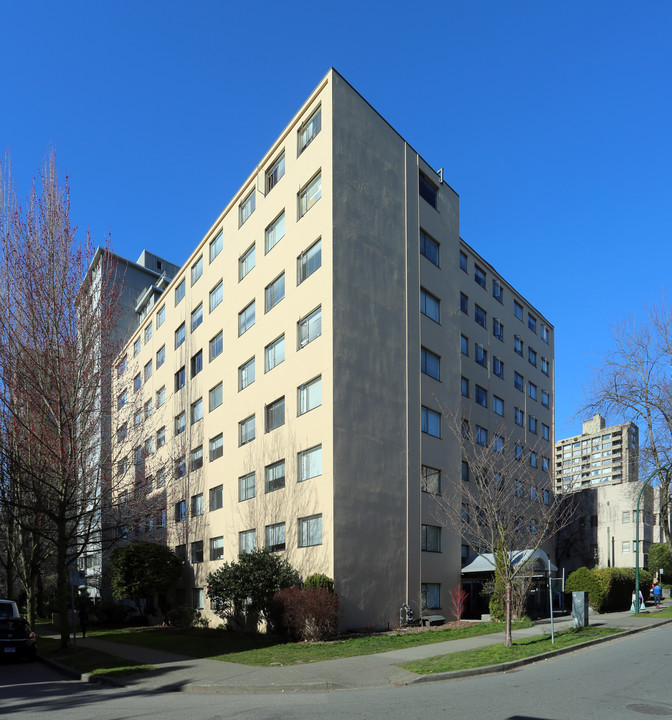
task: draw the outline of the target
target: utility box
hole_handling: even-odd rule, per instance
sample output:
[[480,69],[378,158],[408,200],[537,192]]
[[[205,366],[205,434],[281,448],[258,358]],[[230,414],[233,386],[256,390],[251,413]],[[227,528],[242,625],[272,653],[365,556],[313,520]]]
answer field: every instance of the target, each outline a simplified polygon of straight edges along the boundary
[[589,626],[589,593],[582,591],[572,592],[572,610],[573,626],[576,628]]

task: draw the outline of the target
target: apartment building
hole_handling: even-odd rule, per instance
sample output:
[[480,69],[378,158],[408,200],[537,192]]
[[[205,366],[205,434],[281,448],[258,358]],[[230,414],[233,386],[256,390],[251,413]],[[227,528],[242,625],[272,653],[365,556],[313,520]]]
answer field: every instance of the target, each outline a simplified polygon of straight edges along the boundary
[[548,486],[553,432],[553,329],[549,322],[459,237],[459,196],[333,68],[316,88],[210,228],[121,353],[115,380],[117,442],[127,444],[136,466],[134,499],[149,508],[138,534],[167,542],[185,561],[184,581],[175,600],[192,604],[214,619],[205,591],[207,574],[256,546],[283,553],[303,576],[318,571],[333,577],[344,607],[343,628],[385,627],[398,621],[401,603],[451,615],[448,594],[460,581],[461,557],[468,553],[456,531],[437,520],[435,492],[458,497],[463,480],[461,451],[446,422],[447,411],[463,412],[480,428],[482,438],[508,424],[524,443],[548,447],[534,456],[540,486]]

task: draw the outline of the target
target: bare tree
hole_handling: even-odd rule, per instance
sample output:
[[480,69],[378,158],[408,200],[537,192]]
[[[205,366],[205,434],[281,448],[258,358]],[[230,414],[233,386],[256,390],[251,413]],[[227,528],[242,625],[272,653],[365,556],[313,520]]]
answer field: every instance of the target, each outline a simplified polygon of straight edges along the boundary
[[24,554],[22,582],[29,596],[29,606],[34,608],[34,582],[43,559],[51,557],[56,569],[62,645],[67,645],[69,629],[67,621],[69,572],[93,539],[100,540],[102,510],[110,505],[115,476],[106,470],[116,465],[102,429],[110,422],[109,392],[110,372],[117,350],[111,340],[123,278],[117,276],[117,268],[102,260],[96,272],[89,272],[94,249],[88,232],[83,242],[77,240],[69,218],[70,200],[68,183],[59,186],[54,153],[49,154],[24,206],[17,201],[8,164],[3,168],[0,195],[0,413],[3,514],[12,521],[15,560]]
[[654,474],[661,485],[661,519],[667,544],[672,549],[670,492],[672,488],[672,308],[666,301],[647,310],[643,322],[631,317],[621,324],[612,326],[614,346],[595,373],[593,381],[586,394],[587,399],[582,411],[616,416],[636,422],[644,432],[639,453],[640,468],[645,476]]
[[489,436],[479,427],[475,432],[466,419],[448,416],[450,430],[462,451],[463,465],[462,479],[455,494],[437,495],[437,519],[457,531],[468,545],[483,557],[488,554],[494,559],[493,572],[505,590],[505,645],[512,645],[511,624],[516,586],[524,588],[531,573],[534,553],[550,542],[552,536],[570,520],[569,505],[560,503],[552,493],[549,473],[541,469],[542,457],[536,446],[525,448],[520,440],[503,426],[500,432]]

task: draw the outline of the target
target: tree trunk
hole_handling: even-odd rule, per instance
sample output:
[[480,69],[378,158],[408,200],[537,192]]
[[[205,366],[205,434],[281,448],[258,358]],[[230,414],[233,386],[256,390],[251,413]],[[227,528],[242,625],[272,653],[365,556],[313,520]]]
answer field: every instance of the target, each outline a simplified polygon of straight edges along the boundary
[[505,647],[512,647],[512,640],[511,617],[512,613],[511,590],[511,583],[510,581],[506,583],[505,594]]
[[57,603],[59,614],[59,627],[61,639],[61,649],[66,649],[69,644],[69,639],[70,627],[68,615],[68,576],[67,553],[67,539],[64,535],[59,538],[59,543],[57,553]]

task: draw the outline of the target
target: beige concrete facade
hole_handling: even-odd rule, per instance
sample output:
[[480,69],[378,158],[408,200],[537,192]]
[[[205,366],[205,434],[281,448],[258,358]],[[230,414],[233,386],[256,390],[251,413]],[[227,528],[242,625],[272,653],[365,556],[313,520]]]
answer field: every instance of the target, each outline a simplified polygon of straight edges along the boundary
[[[120,408],[113,424],[141,466],[135,496],[149,492],[143,536],[164,541],[185,555],[184,584],[178,600],[192,604],[217,623],[204,592],[207,575],[248,547],[268,547],[284,554],[303,576],[318,571],[333,577],[344,607],[343,628],[386,627],[398,620],[401,602],[450,616],[448,592],[460,582],[460,539],[453,530],[437,527],[433,496],[422,490],[423,468],[439,471],[442,492],[459,492],[461,457],[442,415],[461,404],[460,376],[468,375],[504,402],[503,414],[479,406],[472,413],[487,427],[513,421],[513,406],[521,403],[538,421],[535,440],[544,432],[548,450],[539,461],[540,484],[547,486],[553,434],[553,333],[551,325],[459,237],[459,197],[337,72],[330,70],[212,226],[124,350],[125,367],[115,381]],[[469,293],[488,314],[485,329],[460,311],[460,292]],[[490,349],[486,368],[461,354],[461,335]],[[514,387],[514,367],[539,389],[535,401]],[[514,333],[537,352],[536,364],[514,351]],[[490,359],[496,354],[504,364],[503,377],[494,376]],[[504,325],[502,340],[492,335],[495,317]],[[474,263],[486,272],[485,289],[475,277]],[[491,293],[494,280],[503,291],[501,302]]]

